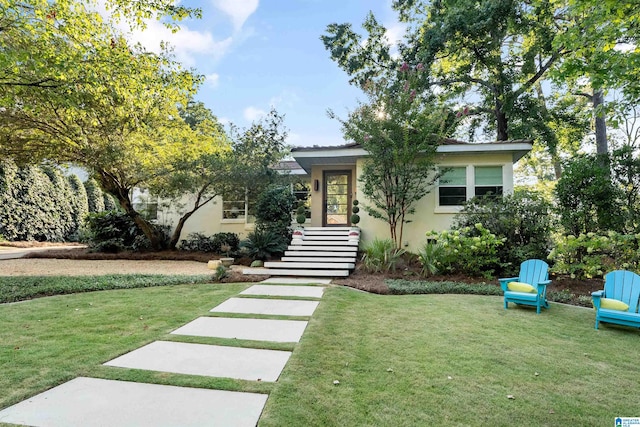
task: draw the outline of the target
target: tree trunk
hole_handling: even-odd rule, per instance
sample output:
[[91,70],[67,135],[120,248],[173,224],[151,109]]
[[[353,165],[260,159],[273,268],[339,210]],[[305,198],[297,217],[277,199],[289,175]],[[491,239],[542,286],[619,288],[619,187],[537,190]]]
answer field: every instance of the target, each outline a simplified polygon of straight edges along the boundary
[[608,155],[608,146],[606,130],[606,125],[604,107],[604,97],[602,89],[594,90],[592,99],[595,119],[596,154],[600,155]]
[[189,212],[182,216],[178,221],[168,244],[168,249],[175,250],[180,238],[183,227],[186,222],[195,211],[196,210]]
[[497,137],[497,141],[506,141],[509,139],[508,134],[508,119],[505,112],[502,109],[503,105],[500,101],[496,100],[496,106],[495,111],[496,119]]
[[163,238],[160,232],[151,224],[142,217],[134,208],[129,196],[129,189],[121,185],[113,175],[105,171],[97,171],[100,184],[103,191],[114,196],[123,209],[132,219],[138,227],[149,240],[152,249],[157,250],[163,249]]

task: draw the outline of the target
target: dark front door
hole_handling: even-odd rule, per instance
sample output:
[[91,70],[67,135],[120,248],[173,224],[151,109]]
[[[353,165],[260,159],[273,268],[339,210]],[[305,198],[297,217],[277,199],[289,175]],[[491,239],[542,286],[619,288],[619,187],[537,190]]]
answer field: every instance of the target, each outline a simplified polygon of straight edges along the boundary
[[325,171],[323,179],[323,226],[346,226],[350,225],[352,191],[351,186],[351,171]]

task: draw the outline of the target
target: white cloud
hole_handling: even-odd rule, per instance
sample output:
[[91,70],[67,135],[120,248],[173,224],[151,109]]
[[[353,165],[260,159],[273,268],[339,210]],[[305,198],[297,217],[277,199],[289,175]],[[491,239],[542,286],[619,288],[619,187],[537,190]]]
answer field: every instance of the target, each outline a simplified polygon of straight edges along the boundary
[[285,89],[279,94],[273,97],[269,100],[269,104],[271,107],[292,108],[300,101],[300,97],[294,92],[290,90]]
[[214,6],[221,10],[231,18],[235,32],[238,32],[242,27],[246,21],[257,9],[259,4],[259,0],[213,0]]
[[211,74],[205,76],[207,84],[212,88],[217,88],[219,83],[219,74],[215,73],[211,73]]
[[395,23],[386,25],[386,30],[385,35],[391,46],[391,56],[397,59],[399,56],[398,45],[402,40],[404,35],[406,34],[407,28],[406,24],[400,23]]
[[129,32],[129,40],[139,43],[147,49],[153,52],[159,52],[161,41],[168,42],[173,49],[176,59],[188,67],[197,65],[195,57],[199,55],[207,55],[215,59],[219,59],[226,54],[233,41],[231,37],[221,40],[215,40],[210,32],[203,32],[191,30],[185,25],[182,25],[179,31],[173,33],[160,22],[156,20],[148,20],[146,29],[142,31]]
[[245,108],[243,112],[243,116],[247,121],[252,122],[257,120],[261,118],[267,114],[267,112],[263,110],[256,107],[250,106],[246,108]]

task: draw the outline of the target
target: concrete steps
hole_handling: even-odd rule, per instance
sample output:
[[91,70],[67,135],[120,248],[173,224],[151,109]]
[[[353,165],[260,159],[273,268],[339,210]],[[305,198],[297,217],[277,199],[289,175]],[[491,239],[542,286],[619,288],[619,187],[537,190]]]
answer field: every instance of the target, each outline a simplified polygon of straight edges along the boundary
[[318,277],[347,277],[351,270],[355,269],[360,232],[349,227],[306,227],[302,230],[295,230],[291,244],[285,252],[285,256],[279,261],[265,262],[264,268],[248,268],[243,270],[243,274],[256,275]]

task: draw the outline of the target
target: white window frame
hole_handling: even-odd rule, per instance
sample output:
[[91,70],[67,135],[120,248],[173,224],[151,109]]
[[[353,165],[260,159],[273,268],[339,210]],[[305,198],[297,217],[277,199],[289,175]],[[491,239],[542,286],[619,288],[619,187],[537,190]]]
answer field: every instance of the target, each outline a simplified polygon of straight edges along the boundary
[[[466,172],[466,200],[469,200],[475,196],[476,185],[475,180],[475,168],[492,167],[497,167],[501,168],[502,174],[502,191],[501,198],[505,193],[505,172],[506,168],[505,164],[468,164],[464,165],[456,164],[446,165],[441,166],[441,169],[456,168],[465,168]],[[461,211],[463,206],[461,205],[440,205],[440,189],[441,185],[438,181],[438,187],[435,196],[435,206],[434,213],[457,213]],[[452,185],[453,188],[461,185]]]

